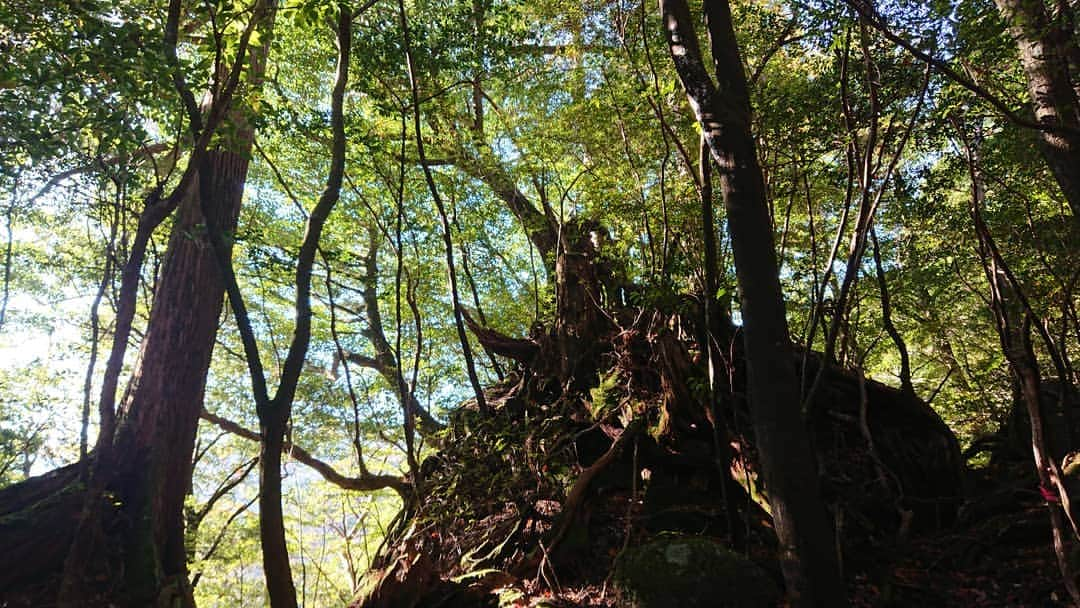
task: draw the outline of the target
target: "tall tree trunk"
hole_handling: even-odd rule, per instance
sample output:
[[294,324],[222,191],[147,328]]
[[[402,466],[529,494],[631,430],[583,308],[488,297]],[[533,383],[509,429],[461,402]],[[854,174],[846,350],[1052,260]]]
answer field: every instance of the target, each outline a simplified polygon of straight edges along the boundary
[[[978,242],[978,250],[990,290],[990,304],[1001,346],[1027,411],[1030,427],[1030,441],[1038,480],[1044,494],[1057,495],[1056,501],[1047,500],[1047,506],[1051,522],[1053,545],[1064,584],[1075,605],[1080,605],[1080,589],[1070,555],[1070,547],[1075,543],[1076,525],[1072,514],[1071,501],[1058,464],[1050,454],[1043,411],[1040,367],[1031,342],[1032,315],[1023,303],[1019,286],[1000,253],[981,213],[985,192],[979,168],[978,143],[964,140],[972,191],[970,210]],[[1066,520],[1072,524],[1072,535],[1066,524]]]
[[[248,167],[245,151],[208,151],[208,172],[201,172],[200,179],[210,179],[210,187],[195,189],[180,205],[136,369],[121,409],[121,420],[115,444],[110,452],[116,461],[123,459],[131,473],[127,487],[118,488],[136,505],[136,496],[145,496],[144,516],[151,516],[153,537],[164,578],[187,577],[184,537],[183,504],[190,487],[192,454],[204,390],[223,300],[223,284],[216,271],[212,252],[201,233],[206,223],[202,209],[212,210],[219,224],[235,229]],[[215,199],[201,203],[197,191],[212,192]]]
[[[324,190],[308,215],[303,239],[298,252],[295,273],[295,325],[274,396],[270,397],[257,339],[232,264],[230,240],[231,227],[214,217],[207,217],[207,230],[219,277],[227,294],[240,335],[249,371],[256,410],[260,423],[259,520],[263,567],[270,605],[275,608],[296,608],[297,601],[286,540],[281,490],[281,452],[286,444],[285,435],[310,342],[312,313],[311,300],[312,275],[322,232],[330,213],[338,201],[344,177],[347,146],[343,108],[350,64],[352,11],[346,2],[340,6],[335,29],[338,50],[337,73],[332,93],[330,122],[332,131],[331,162]],[[203,189],[204,205],[210,194]]]
[[[225,289],[204,226],[214,223],[230,232],[235,230],[247,174],[253,132],[249,122],[235,108],[233,95],[244,74],[249,88],[258,87],[268,48],[267,23],[273,18],[273,0],[260,2],[237,47],[236,60],[206,108],[200,108],[179,71],[173,77],[187,112],[195,144],[189,166],[176,190],[164,200],[152,194],[140,223],[139,242],[144,245],[151,231],[175,208],[177,212],[141,348],[129,384],[115,416],[112,407],[115,384],[127,339],[126,330],[119,327],[102,397],[102,431],[94,454],[91,483],[75,492],[69,466],[9,489],[0,498],[0,513],[35,510],[32,522],[26,531],[0,525],[0,545],[19,542],[26,535],[51,538],[31,561],[17,555],[0,562],[0,604],[7,598],[8,586],[14,582],[40,583],[63,569],[61,587],[38,587],[30,602],[85,606],[194,605],[188,578],[183,505],[190,490],[194,444]],[[182,3],[170,2],[164,54],[174,62]],[[142,251],[138,246],[138,256],[125,267],[123,298],[135,298]],[[230,147],[206,148],[219,127],[229,122]],[[250,35],[258,28],[264,32],[262,47],[247,53]],[[126,328],[133,308],[127,301],[121,307],[121,320]],[[71,503],[82,503],[82,513],[73,518]],[[46,498],[52,508],[40,509],[34,502]]]
[[286,541],[281,490],[281,455],[288,423],[311,337],[311,288],[313,268],[325,222],[339,199],[344,176],[347,148],[343,107],[348,80],[351,52],[353,12],[347,2],[339,6],[335,32],[338,49],[337,72],[331,97],[331,162],[324,190],[308,217],[303,240],[299,250],[295,274],[295,327],[274,398],[268,401],[264,377],[257,377],[261,366],[252,366],[252,357],[258,358],[250,324],[243,314],[244,310],[231,268],[231,258],[225,254],[228,248],[219,240],[215,243],[221,267],[228,269],[230,302],[241,330],[255,390],[262,439],[260,457],[260,536],[267,590],[272,608],[294,608],[298,605]]
[[1080,92],[1080,73],[1071,73],[1070,59],[1079,55],[1072,3],[1058,2],[1056,13],[1050,13],[1044,0],[995,0],[1000,13],[1007,23],[1010,33],[1017,45],[1036,121],[1047,128],[1039,133],[1041,152],[1072,210],[1075,221],[1080,222]]
[[[250,88],[260,88],[265,67],[276,4],[274,0],[260,1],[242,37],[236,61],[201,119],[194,115],[190,91],[180,79],[176,88],[184,99],[201,147],[223,123],[232,134],[228,145],[192,155],[197,167],[195,177],[178,209],[137,365],[119,412],[117,434],[111,450],[104,450],[105,458],[134,462],[138,468],[132,471],[129,504],[143,506],[139,516],[151,518],[153,539],[165,585],[188,588],[183,506],[191,485],[193,448],[226,285],[216,268],[215,253],[205,227],[214,225],[232,233],[236,230],[255,132],[247,117],[236,109],[232,94],[243,73]],[[263,43],[245,55],[249,36],[256,30],[262,31]],[[188,590],[185,601],[193,603]]]
[[[195,438],[225,291],[225,282],[216,268],[215,252],[207,233],[207,226],[214,226],[231,234],[236,230],[255,132],[246,118],[235,111],[226,116],[224,107],[230,105],[231,90],[207,108],[199,137],[206,142],[219,121],[230,123],[230,146],[206,151],[197,162],[196,175],[179,206],[138,361],[119,413],[117,433],[113,446],[102,455],[114,461],[115,470],[128,471],[125,486],[118,489],[129,509],[138,508],[134,521],[149,520],[161,578],[151,577],[151,564],[132,562],[143,559],[136,550],[127,560],[140,579],[127,581],[134,590],[152,580],[157,587],[187,588],[187,571],[183,506],[190,489]],[[233,87],[242,70],[253,89],[261,85],[276,4],[271,0],[261,3],[244,37],[256,28],[262,29],[264,41],[246,60],[241,53],[229,76]],[[133,542],[146,547],[147,542],[136,537]],[[192,602],[189,591],[183,601]]]
[[683,0],[661,0],[660,6],[671,55],[717,165],[726,207],[739,287],[753,421],[762,470],[781,547],[780,561],[793,606],[844,606],[846,601],[826,508],[821,501],[815,460],[801,415],[798,383],[796,378],[763,179],[750,129],[751,112],[748,92],[728,4],[725,0],[706,0],[704,7],[719,87],[713,83],[703,63],[687,3]]

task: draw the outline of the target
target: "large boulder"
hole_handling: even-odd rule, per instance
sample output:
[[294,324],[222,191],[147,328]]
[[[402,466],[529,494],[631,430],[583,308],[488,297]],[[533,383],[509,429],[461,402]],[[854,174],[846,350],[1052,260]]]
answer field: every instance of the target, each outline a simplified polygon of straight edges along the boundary
[[781,594],[776,583],[761,567],[717,541],[706,537],[674,536],[662,536],[647,543],[626,550],[616,562],[613,581],[625,605],[634,608],[683,608],[706,607],[753,608],[779,605]]

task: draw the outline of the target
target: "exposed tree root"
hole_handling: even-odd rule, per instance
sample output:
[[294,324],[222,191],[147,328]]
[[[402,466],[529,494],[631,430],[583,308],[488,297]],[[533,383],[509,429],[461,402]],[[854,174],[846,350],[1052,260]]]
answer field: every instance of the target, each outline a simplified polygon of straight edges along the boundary
[[[519,369],[487,394],[496,411],[489,419],[467,409],[453,415],[439,453],[424,463],[424,498],[410,509],[367,575],[355,605],[368,608],[387,606],[476,606],[500,589],[528,594],[602,585],[619,551],[664,534],[704,535],[734,544],[775,575],[775,542],[758,484],[736,329],[717,342],[733,344],[716,413],[708,405],[705,376],[693,339],[695,315],[625,308],[593,326],[603,330],[590,339],[578,331],[569,350],[560,346],[558,329],[518,352]],[[956,438],[930,408],[912,396],[839,369],[827,369],[817,399],[816,416],[809,421],[829,502],[846,521],[845,550],[857,553],[870,545],[893,542],[901,525],[925,530],[948,524],[960,503],[963,470]],[[480,328],[470,318],[470,325],[492,350],[523,342]],[[552,363],[575,349],[592,357],[588,363]],[[589,379],[562,377],[567,370],[593,370]],[[636,439],[635,458],[622,449]],[[816,373],[817,357],[809,356],[809,373]]]

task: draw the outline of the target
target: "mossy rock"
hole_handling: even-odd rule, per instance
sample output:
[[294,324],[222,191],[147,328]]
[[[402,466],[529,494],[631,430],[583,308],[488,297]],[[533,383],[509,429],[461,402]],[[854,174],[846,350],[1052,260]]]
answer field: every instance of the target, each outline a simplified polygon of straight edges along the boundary
[[613,580],[626,606],[634,608],[673,608],[718,607],[741,608],[777,606],[781,596],[776,584],[759,566],[716,541],[701,537],[667,536],[627,550],[617,559]]

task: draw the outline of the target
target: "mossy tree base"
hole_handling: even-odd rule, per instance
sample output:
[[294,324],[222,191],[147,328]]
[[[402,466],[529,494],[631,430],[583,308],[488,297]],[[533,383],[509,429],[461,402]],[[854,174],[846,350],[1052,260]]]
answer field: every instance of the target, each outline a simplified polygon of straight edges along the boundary
[[[735,563],[778,582],[774,535],[757,474],[738,330],[727,321],[722,343],[731,345],[727,382],[717,386],[711,403],[697,342],[695,300],[685,299],[668,309],[619,306],[591,329],[578,326],[573,344],[590,343],[588,364],[559,362],[566,352],[557,329],[522,340],[483,331],[476,335],[494,350],[520,359],[516,371],[486,393],[494,412],[486,418],[467,406],[454,414],[438,445],[444,448],[424,463],[421,500],[409,506],[364,580],[354,605],[361,607],[498,604],[498,597],[538,597],[573,588],[604,588],[619,563],[673,533],[693,550],[747,553],[753,558]],[[809,423],[831,509],[844,521],[844,550],[892,542],[911,529],[931,529],[949,523],[961,499],[963,469],[956,438],[931,408],[912,396],[836,368],[826,371]],[[791,365],[815,374],[816,354],[804,364],[801,353]],[[590,377],[564,378],[568,370],[590,369]]]

